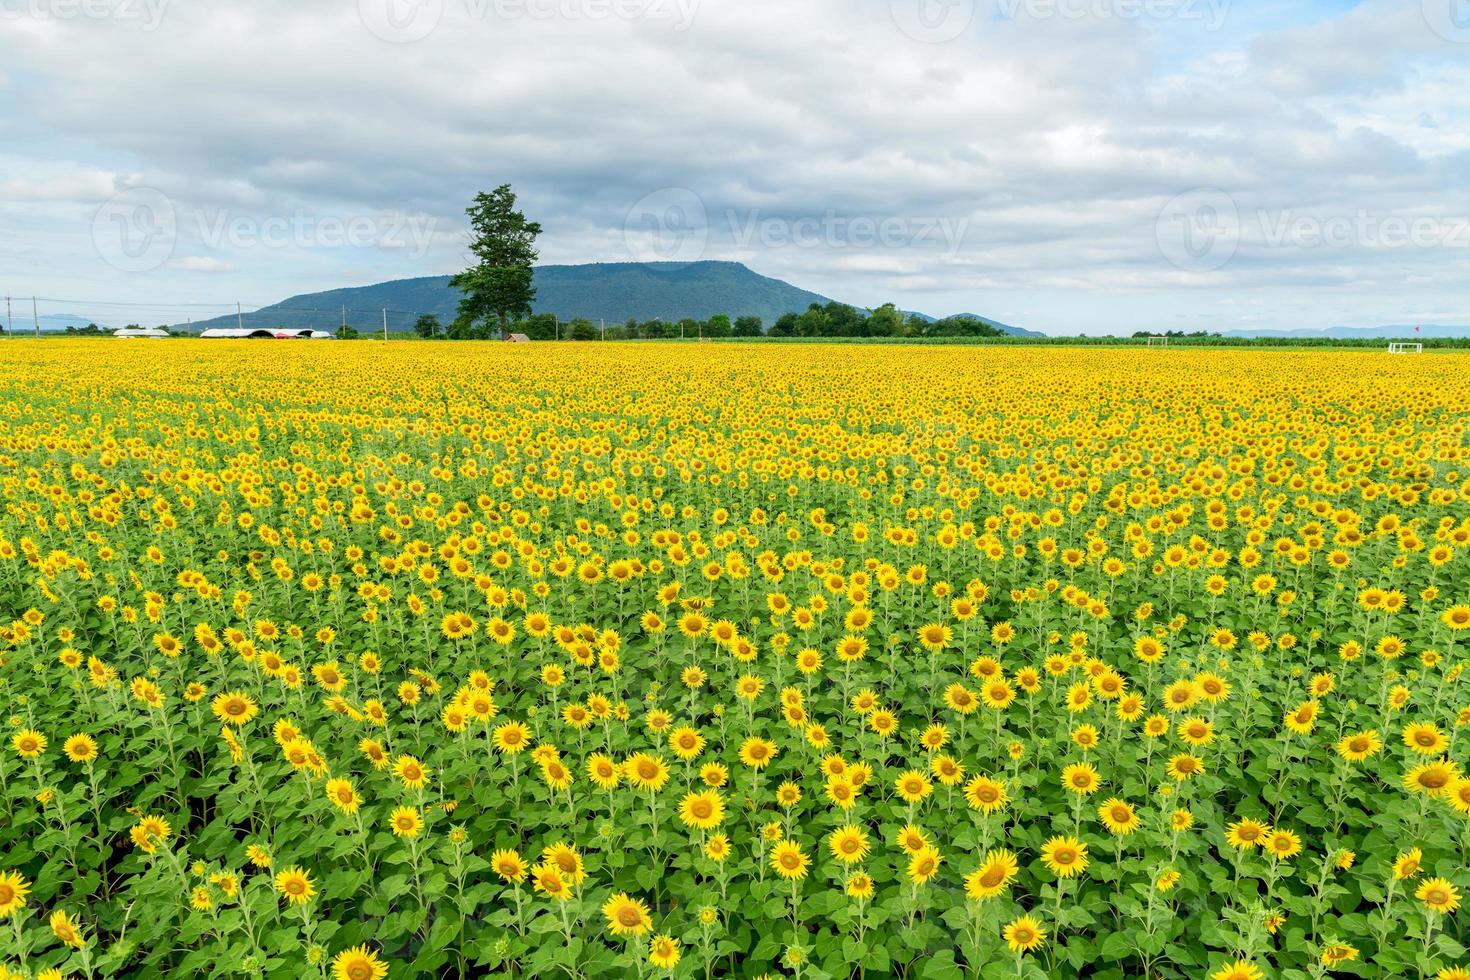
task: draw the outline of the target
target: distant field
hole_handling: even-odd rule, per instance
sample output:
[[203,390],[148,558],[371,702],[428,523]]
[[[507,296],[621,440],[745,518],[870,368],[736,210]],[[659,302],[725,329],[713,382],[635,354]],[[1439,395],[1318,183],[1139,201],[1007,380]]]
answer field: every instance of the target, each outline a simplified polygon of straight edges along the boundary
[[1303,351],[853,345],[146,342],[0,343],[0,685],[8,728],[0,754],[0,955],[19,975],[236,977],[632,976],[1268,978],[1470,976],[1460,897],[1470,884],[1470,788],[1459,734],[1470,715],[1463,671],[1470,632],[1470,398],[1459,358]]

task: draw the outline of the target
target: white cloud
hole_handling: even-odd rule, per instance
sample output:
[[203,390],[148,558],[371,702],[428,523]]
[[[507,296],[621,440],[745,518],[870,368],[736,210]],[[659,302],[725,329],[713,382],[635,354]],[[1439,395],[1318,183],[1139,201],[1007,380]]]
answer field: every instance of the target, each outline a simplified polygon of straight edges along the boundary
[[167,264],[172,268],[187,271],[218,273],[235,271],[235,264],[214,258],[203,256],[184,256],[169,260]]
[[[508,179],[543,225],[546,262],[628,259],[624,227],[633,204],[664,187],[692,188],[711,220],[707,258],[741,258],[759,271],[866,306],[889,300],[938,313],[965,309],[1054,331],[1119,329],[1216,310],[1221,299],[1251,293],[1267,326],[1400,319],[1404,304],[1470,310],[1467,251],[1448,246],[1391,253],[1354,239],[1337,248],[1264,246],[1252,230],[1290,216],[1463,216],[1470,157],[1470,45],[1452,45],[1427,28],[1419,0],[1369,0],[1348,11],[1298,2],[1268,24],[1237,1],[1218,31],[1184,19],[1045,15],[1046,4],[1021,4],[1014,20],[995,20],[996,0],[983,0],[969,32],[945,44],[922,44],[896,28],[887,0],[708,0],[676,9],[672,0],[551,0],[528,7],[485,0],[445,0],[438,27],[417,43],[390,44],[362,24],[356,0],[168,5],[155,31],[118,19],[51,21],[0,35],[4,132],[28,134],[0,160],[0,207],[20,209],[13,235],[0,230],[0,268],[65,295],[191,295],[202,268],[235,273],[220,286],[262,303],[304,290],[456,270],[464,255],[452,233],[471,194]],[[404,212],[436,220],[425,251],[195,248],[148,274],[122,275],[103,264],[88,237],[96,204],[126,186],[157,187],[183,214],[228,212],[259,222],[303,212],[349,219]],[[1171,266],[1157,244],[1159,210],[1176,195],[1202,186],[1225,190],[1242,214],[1241,248],[1220,270]],[[964,235],[946,247],[857,245],[841,236],[809,244],[742,242],[726,216],[798,226],[832,214],[851,230],[862,220],[962,223]],[[671,16],[589,16],[594,9],[664,11]],[[1065,10],[1110,10],[1093,0]]]

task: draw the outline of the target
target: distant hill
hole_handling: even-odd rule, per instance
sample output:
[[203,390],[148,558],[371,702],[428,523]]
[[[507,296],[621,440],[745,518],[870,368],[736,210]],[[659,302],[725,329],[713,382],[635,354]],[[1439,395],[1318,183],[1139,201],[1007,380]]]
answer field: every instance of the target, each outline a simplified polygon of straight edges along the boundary
[[[739,262],[705,261],[693,263],[607,263],[539,266],[535,271],[535,312],[554,313],[565,321],[580,317],[613,325],[632,319],[674,321],[687,318],[703,320],[722,312],[733,319],[748,315],[759,316],[767,329],[786,312],[803,312],[813,303],[826,305],[830,298],[757,273]],[[446,324],[456,316],[459,293],[450,287],[448,275],[393,281],[295,296],[236,318],[234,314],[194,323],[188,329],[199,330],[215,327],[285,327],[336,328],[345,314],[348,324],[362,331],[381,330],[385,309],[390,331],[407,331],[420,314],[435,314]],[[1019,336],[1042,336],[980,317],[1005,332]]]
[[970,317],[981,321],[1009,335],[1021,337],[1043,337],[1047,335],[1040,332],[1008,325],[980,315],[971,313],[958,314],[954,316]]
[[[535,312],[553,313],[564,320],[583,317],[595,322],[622,323],[629,319],[675,321],[686,318],[705,320],[718,313],[760,316],[767,327],[785,313],[805,311],[810,304],[831,302],[826,297],[756,273],[739,263],[710,261],[693,263],[611,263],[539,266],[535,271]],[[361,330],[381,330],[383,310],[387,310],[390,330],[408,330],[419,314],[434,314],[446,323],[455,317],[460,294],[449,286],[448,275],[395,281],[295,296],[242,316],[244,327],[302,327],[331,328],[340,323],[345,306],[347,323]],[[235,315],[194,323],[194,329],[238,326]]]
[[[81,329],[93,323],[105,329],[112,329],[110,325],[94,318],[68,314],[42,314],[38,317],[41,333],[63,332],[69,327]],[[34,334],[36,324],[28,308],[23,315],[13,314],[12,323],[8,324],[0,318],[0,328],[10,327],[16,335]]]
[[[1417,337],[1426,339],[1461,338],[1470,337],[1470,326],[1440,325],[1435,324],[1407,325],[1400,324],[1371,327],[1353,327],[1337,326],[1320,329],[1271,329],[1226,331],[1223,335],[1229,337],[1248,337],[1300,339],[1305,338],[1360,339],[1403,339],[1412,340]],[[1421,332],[1416,335],[1416,326],[1421,327]]]

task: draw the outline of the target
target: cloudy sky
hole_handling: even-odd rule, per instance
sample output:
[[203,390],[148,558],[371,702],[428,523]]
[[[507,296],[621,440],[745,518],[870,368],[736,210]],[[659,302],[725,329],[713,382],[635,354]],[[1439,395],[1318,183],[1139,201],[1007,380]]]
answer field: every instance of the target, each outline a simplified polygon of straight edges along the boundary
[[896,304],[936,314],[970,311],[1053,333],[1470,322],[1470,0],[527,0],[254,0],[242,4],[162,0],[0,0],[0,290],[52,312],[75,312],[107,322],[171,322],[274,302],[294,293],[456,271],[465,263],[463,209],[474,192],[510,181],[543,228],[543,262],[727,259],[857,305]]

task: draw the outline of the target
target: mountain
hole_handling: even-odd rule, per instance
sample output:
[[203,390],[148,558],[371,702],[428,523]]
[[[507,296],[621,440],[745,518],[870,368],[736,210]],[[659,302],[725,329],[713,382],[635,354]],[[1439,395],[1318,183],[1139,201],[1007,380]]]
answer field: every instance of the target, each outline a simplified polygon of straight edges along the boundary
[[[553,313],[564,320],[583,317],[595,322],[622,323],[629,319],[675,321],[686,318],[705,320],[718,313],[760,316],[767,327],[786,312],[803,312],[810,304],[831,302],[826,297],[756,273],[739,263],[709,261],[692,263],[610,263],[540,266],[535,269],[535,312]],[[364,287],[346,288],[295,296],[241,317],[244,327],[310,327],[330,329],[340,323],[345,306],[347,323],[361,330],[380,330],[386,309],[390,330],[408,330],[420,314],[435,314],[446,324],[455,317],[460,293],[450,288],[448,275],[387,282]],[[193,324],[196,329],[240,326],[234,314]]]
[[[703,320],[722,312],[734,319],[746,315],[760,316],[767,329],[786,312],[803,312],[813,303],[825,305],[832,299],[759,274],[738,262],[703,261],[692,263],[607,263],[537,266],[535,312],[554,313],[564,321],[580,317],[613,325],[632,319],[672,322],[687,318]],[[459,293],[450,287],[448,275],[394,281],[299,295],[236,318],[233,314],[195,323],[188,329],[303,327],[332,330],[343,320],[362,331],[381,331],[385,309],[390,331],[408,331],[420,314],[435,314],[446,324],[456,316]],[[983,319],[1005,332],[1019,336],[1041,335]]]
[[992,327],[1012,336],[1023,337],[1043,337],[1047,335],[1040,332],[1008,325],[980,315],[971,313],[955,314],[955,316],[968,317],[981,321]]
[[[1319,329],[1302,328],[1298,329],[1267,329],[1226,331],[1223,335],[1229,337],[1248,337],[1300,339],[1304,338],[1412,340],[1416,339],[1465,338],[1470,337],[1470,326],[1462,326],[1429,324],[1411,325],[1389,325],[1373,327],[1351,327],[1337,326]],[[1421,329],[1416,335],[1416,326]]]
[[[41,333],[63,332],[70,327],[81,329],[94,322],[104,329],[112,329],[109,325],[101,323],[93,318],[68,314],[43,314],[38,317]],[[28,309],[24,315],[13,314],[11,323],[7,324],[0,319],[0,327],[6,327],[18,335],[34,334],[36,323]]]

